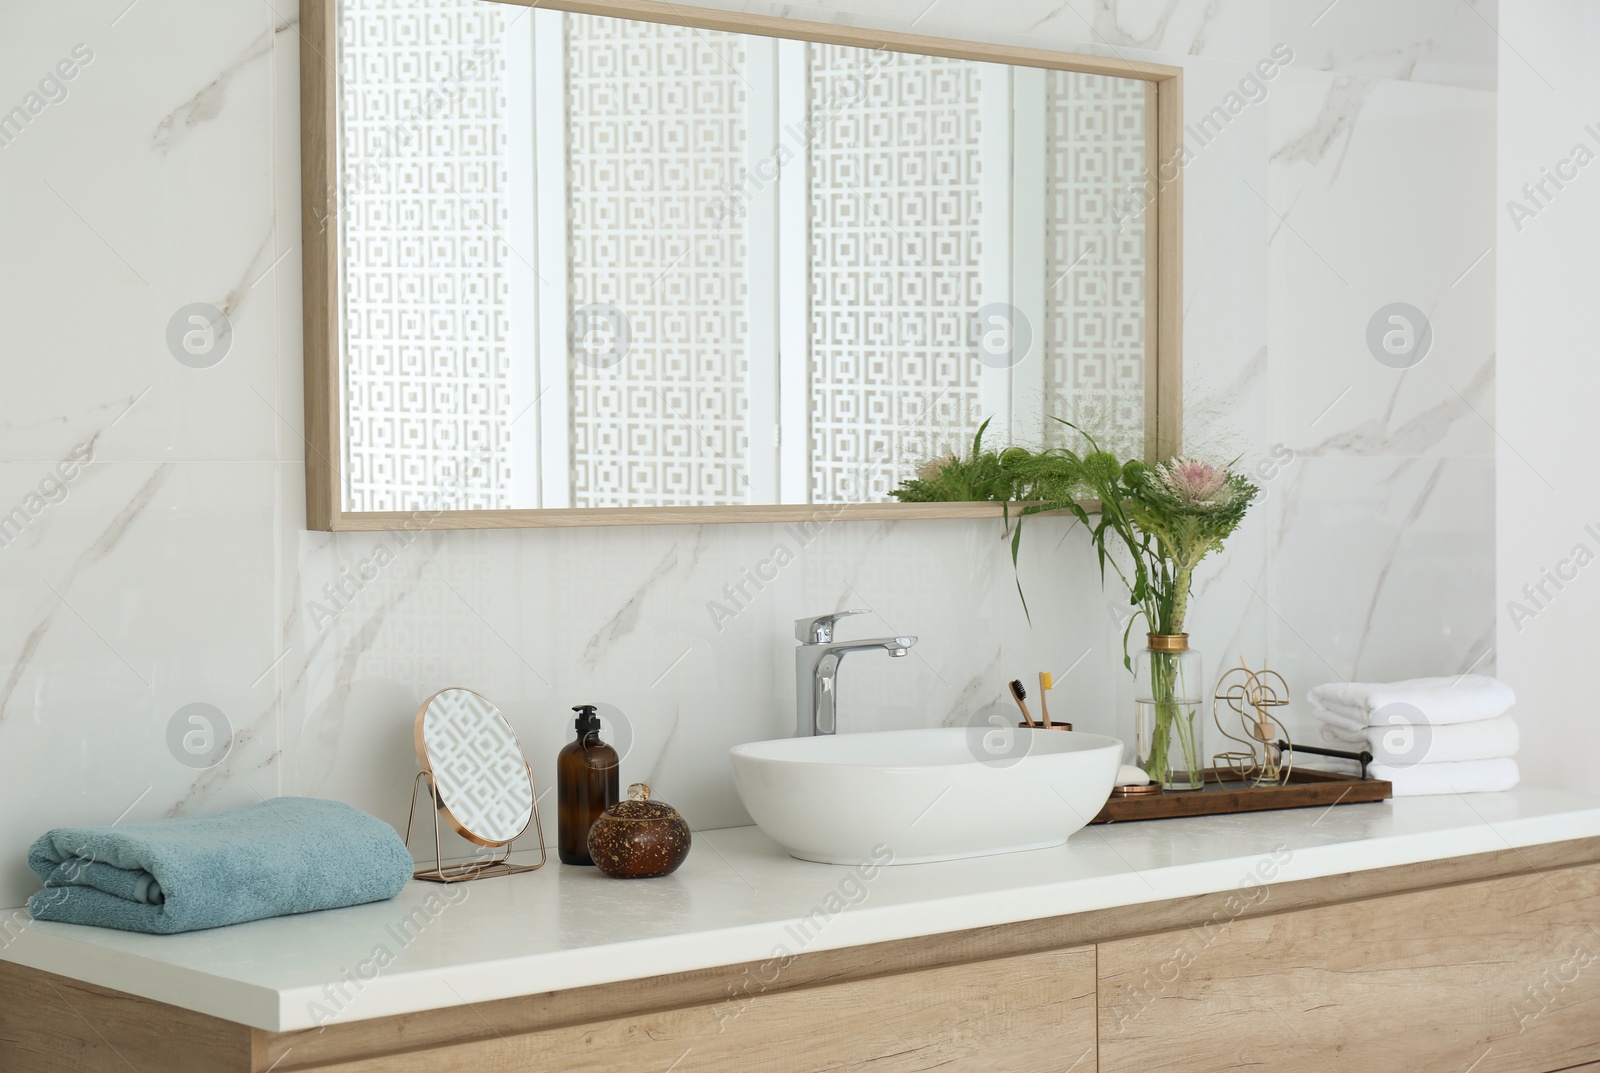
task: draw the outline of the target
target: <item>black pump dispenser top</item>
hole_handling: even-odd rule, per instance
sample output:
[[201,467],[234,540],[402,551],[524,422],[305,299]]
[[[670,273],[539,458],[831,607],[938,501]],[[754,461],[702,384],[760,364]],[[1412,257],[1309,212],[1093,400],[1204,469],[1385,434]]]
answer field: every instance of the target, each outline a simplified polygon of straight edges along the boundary
[[590,733],[598,733],[601,729],[601,724],[595,704],[575,706],[571,709],[579,714],[575,721],[575,729],[580,736]]

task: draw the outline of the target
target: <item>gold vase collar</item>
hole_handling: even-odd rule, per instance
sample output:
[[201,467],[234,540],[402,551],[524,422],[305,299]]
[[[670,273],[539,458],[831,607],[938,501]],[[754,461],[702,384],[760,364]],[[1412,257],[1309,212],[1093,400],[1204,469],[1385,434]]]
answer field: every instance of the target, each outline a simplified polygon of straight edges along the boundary
[[1147,637],[1147,646],[1150,651],[1170,653],[1188,651],[1188,633],[1167,634],[1149,633]]

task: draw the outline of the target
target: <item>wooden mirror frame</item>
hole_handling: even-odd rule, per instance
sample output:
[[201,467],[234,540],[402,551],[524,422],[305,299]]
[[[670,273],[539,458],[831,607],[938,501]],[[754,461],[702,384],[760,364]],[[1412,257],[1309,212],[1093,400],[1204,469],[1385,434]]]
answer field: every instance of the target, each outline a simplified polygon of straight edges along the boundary
[[[339,0],[302,0],[300,22],[304,366],[307,529],[325,531],[376,531],[577,526],[999,517],[1005,507],[995,502],[795,504],[629,508],[541,508],[359,512],[344,510],[342,497],[340,403],[338,96]],[[1153,461],[1175,455],[1181,442],[1182,254],[1182,68],[1120,59],[979,43],[682,6],[650,0],[494,0],[503,3],[787,39],[1136,79],[1145,82],[1147,127],[1146,262],[1154,300],[1147,301],[1145,420],[1147,456]]]

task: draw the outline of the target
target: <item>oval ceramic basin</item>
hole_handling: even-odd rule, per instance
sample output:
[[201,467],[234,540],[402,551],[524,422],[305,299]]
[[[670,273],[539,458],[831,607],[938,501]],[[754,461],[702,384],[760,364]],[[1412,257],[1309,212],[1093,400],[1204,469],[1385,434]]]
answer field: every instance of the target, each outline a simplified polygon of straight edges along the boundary
[[1108,799],[1123,756],[1123,743],[1110,737],[1067,731],[957,727],[789,738],[738,745],[730,751],[736,789],[758,827],[795,857],[816,862],[854,865],[890,856],[895,864],[919,863],[1058,846],[1088,823]]

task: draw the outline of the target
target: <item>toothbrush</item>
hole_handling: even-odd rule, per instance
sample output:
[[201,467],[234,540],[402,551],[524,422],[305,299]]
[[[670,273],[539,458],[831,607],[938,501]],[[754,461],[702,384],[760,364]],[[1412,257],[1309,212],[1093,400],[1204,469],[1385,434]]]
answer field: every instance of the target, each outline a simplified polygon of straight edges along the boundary
[[1039,676],[1041,712],[1044,728],[1048,729],[1052,728],[1052,723],[1048,708],[1048,691],[1053,688],[1053,675],[1049,672],[1040,672]]
[[1009,687],[1014,699],[1017,704],[1030,728],[1036,728],[1037,726],[1025,702],[1026,692],[1021,680],[1012,680]]

